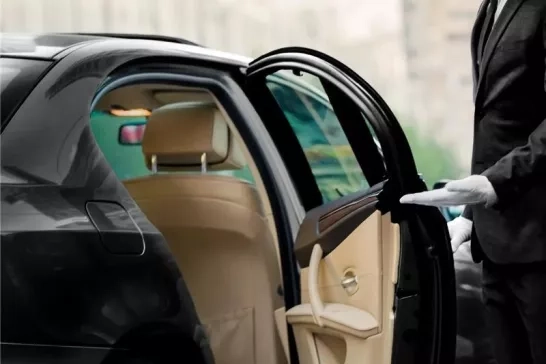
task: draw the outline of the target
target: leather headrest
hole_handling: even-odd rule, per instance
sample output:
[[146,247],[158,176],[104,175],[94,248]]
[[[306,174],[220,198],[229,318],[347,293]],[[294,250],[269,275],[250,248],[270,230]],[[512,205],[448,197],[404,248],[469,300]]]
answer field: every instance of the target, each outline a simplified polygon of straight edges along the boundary
[[186,103],[168,105],[154,110],[148,120],[142,143],[142,148],[148,168],[152,170],[154,157],[156,162],[157,171],[196,171],[201,169],[202,155],[206,155],[207,168],[213,170],[220,170],[241,169],[245,164],[244,157],[223,115],[214,103]]

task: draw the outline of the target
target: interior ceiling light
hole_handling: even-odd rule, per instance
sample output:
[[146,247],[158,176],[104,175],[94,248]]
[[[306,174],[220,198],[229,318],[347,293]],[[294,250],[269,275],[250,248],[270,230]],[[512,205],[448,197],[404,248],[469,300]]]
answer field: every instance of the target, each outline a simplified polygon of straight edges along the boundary
[[147,117],[151,115],[151,111],[147,109],[142,108],[132,109],[126,109],[119,107],[115,107],[113,106],[109,111],[111,115],[117,116],[120,117]]

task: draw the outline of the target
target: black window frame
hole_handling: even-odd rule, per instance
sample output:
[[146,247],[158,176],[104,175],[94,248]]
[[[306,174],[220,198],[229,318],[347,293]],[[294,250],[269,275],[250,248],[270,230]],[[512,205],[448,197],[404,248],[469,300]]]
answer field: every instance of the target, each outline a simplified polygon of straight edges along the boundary
[[[279,151],[294,183],[303,206],[307,212],[325,203],[308,160],[300,143],[286,116],[269,88],[266,81],[253,80],[252,82],[245,82],[243,86],[246,93],[255,106],[262,110],[262,119],[268,131],[277,144],[282,145]],[[359,108],[344,95],[334,86],[321,77],[314,75],[319,79],[332,107],[349,142],[355,156],[370,187],[383,182],[388,179],[388,173],[385,168],[384,159],[376,144],[368,126],[368,121]],[[354,143],[353,135],[367,136],[358,143]],[[352,123],[342,122],[343,119],[353,119]],[[295,73],[307,71],[304,69],[294,69]]]
[[[331,111],[337,120],[337,124],[344,135],[361,172],[369,188],[384,181],[387,175],[381,154],[375,141],[367,126],[366,120],[358,107],[352,103],[334,86],[317,76],[309,73],[309,76],[316,77],[324,91],[325,101],[330,105]],[[249,96],[257,91],[253,87],[259,88],[265,105],[267,102],[267,108],[273,112],[272,108],[276,106],[282,110],[282,118],[276,117],[268,119],[264,118],[264,123],[271,133],[280,134],[278,129],[282,129],[283,141],[281,152],[285,155],[284,162],[292,164],[294,156],[302,152],[305,157],[305,161],[313,173],[313,179],[309,181],[302,171],[303,165],[289,169],[292,177],[295,181],[301,178],[306,178],[300,184],[299,194],[304,198],[310,193],[310,189],[320,191],[320,182],[313,172],[313,167],[305,154],[305,149],[300,141],[301,135],[294,129],[285,112],[284,108],[274,96],[275,104],[269,104],[270,98],[263,95],[264,91],[260,84],[256,82],[251,85],[247,85]],[[364,139],[358,144],[350,144],[351,134],[363,135]],[[356,123],[345,123],[341,121],[348,118],[354,120]],[[316,207],[314,202],[306,207],[306,211]],[[293,71],[296,77],[308,72]],[[321,206],[327,202],[321,192]],[[295,140],[288,134],[293,134],[297,144],[287,145]],[[343,197],[342,191],[338,191],[339,198]],[[268,75],[265,83],[269,84]],[[289,152],[285,152],[285,148],[289,148]],[[287,123],[291,128],[284,127]],[[262,101],[255,98],[255,102]]]

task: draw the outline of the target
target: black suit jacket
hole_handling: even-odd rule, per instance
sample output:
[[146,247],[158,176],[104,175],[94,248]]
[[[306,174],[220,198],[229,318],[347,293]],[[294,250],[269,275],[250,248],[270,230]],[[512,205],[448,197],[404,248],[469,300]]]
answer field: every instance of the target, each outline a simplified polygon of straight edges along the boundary
[[485,257],[496,263],[523,263],[546,260],[546,60],[546,0],[508,0],[492,30],[482,57],[478,54],[477,45],[489,0],[485,0],[480,9],[472,34],[472,52],[475,112],[474,121],[474,140],[472,160],[472,174],[482,174],[489,178],[498,196],[498,203],[490,208],[479,206],[467,207],[463,215],[475,222],[471,245],[474,260],[480,262]]

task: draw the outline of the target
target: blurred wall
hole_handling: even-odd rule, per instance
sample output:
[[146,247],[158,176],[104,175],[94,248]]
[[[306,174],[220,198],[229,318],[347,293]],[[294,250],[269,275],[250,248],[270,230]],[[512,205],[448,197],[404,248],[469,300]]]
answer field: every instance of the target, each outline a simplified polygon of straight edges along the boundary
[[257,56],[275,48],[290,45],[298,45],[316,48],[334,56],[352,67],[376,88],[392,107],[402,123],[417,124],[423,133],[452,148],[463,165],[469,165],[471,144],[472,118],[472,89],[469,46],[470,30],[480,0],[141,0],[0,0],[0,30],[7,32],[106,32],[152,33],[183,37],[214,48],[250,56]]
[[[222,50],[254,56],[282,46],[297,45],[312,47],[334,55],[361,72],[391,101],[402,104],[405,97],[401,97],[406,72],[399,21],[386,22],[382,29],[372,29],[378,19],[377,13],[383,13],[385,19],[401,17],[395,0],[384,0],[377,5],[377,1],[331,0],[91,0],[0,0],[0,30],[7,32],[112,32],[153,33],[183,37]],[[397,83],[397,88],[389,87],[386,81]]]
[[459,159],[465,167],[469,166],[471,155],[473,124],[473,99],[470,45],[471,31],[481,0],[402,0],[404,11],[404,33],[407,58],[410,96],[414,102],[411,111],[416,122],[421,124],[423,133],[433,133],[436,138],[456,152]]

